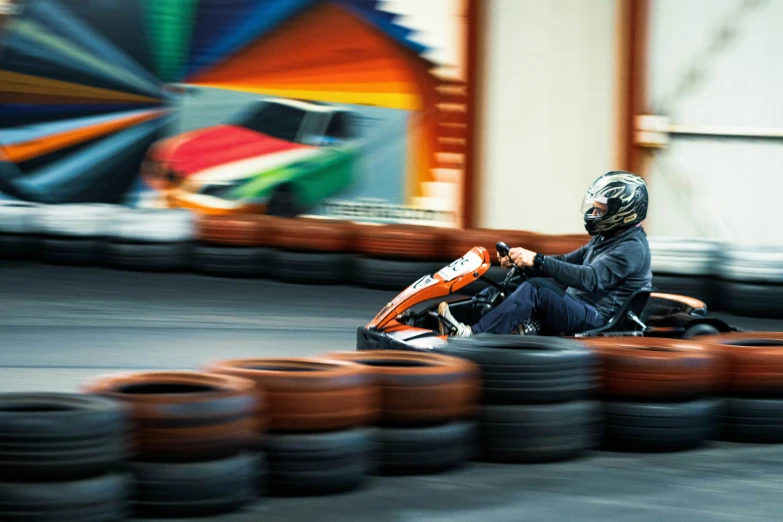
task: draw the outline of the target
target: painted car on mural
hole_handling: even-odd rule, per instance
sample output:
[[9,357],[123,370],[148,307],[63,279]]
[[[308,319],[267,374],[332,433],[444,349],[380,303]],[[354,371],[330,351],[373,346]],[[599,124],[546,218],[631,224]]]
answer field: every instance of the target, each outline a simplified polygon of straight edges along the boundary
[[158,141],[149,150],[142,166],[142,176],[149,185],[160,192],[167,206],[189,208],[208,213],[266,212],[273,215],[294,216],[317,204],[321,200],[342,190],[351,184],[358,147],[353,137],[353,123],[357,115],[346,108],[307,101],[284,99],[262,101],[248,113],[228,123],[187,132]]

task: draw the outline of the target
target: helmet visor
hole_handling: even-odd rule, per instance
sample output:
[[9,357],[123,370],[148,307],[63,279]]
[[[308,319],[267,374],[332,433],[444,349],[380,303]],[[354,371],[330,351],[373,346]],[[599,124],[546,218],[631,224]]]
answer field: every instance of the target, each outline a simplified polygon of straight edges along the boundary
[[[593,194],[588,192],[585,196],[582,202],[581,209],[582,215],[595,207],[594,203],[598,203],[604,205],[606,205],[608,201],[606,197],[593,195]],[[603,211],[600,212],[603,213]]]

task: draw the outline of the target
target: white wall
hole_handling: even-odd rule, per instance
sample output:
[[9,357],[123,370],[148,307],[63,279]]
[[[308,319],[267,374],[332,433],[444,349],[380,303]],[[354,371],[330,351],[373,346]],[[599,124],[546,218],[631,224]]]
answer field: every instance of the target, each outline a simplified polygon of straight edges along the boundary
[[[677,124],[783,128],[783,30],[783,1],[779,0],[652,0],[649,87],[653,111]],[[783,141],[744,140],[708,137],[675,137],[668,148],[656,153],[648,177],[651,190],[651,206],[646,227],[651,234],[701,237],[743,244],[783,244],[783,231],[779,219],[783,186]],[[729,39],[716,38],[724,26],[731,29]]]
[[493,228],[513,228],[551,233],[584,233],[579,204],[590,183],[602,173],[616,168],[618,74],[616,0],[480,0],[487,3],[486,52],[481,89],[483,99],[480,107],[483,123],[480,133],[479,195],[476,199],[478,226]]

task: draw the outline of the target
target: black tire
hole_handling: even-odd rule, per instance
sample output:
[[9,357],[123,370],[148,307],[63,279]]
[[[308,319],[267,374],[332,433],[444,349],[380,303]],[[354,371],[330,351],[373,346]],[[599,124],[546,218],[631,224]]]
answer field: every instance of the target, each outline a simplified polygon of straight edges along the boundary
[[687,328],[683,334],[682,339],[692,339],[707,335],[715,335],[720,333],[719,329],[712,325],[704,323],[698,323]]
[[128,455],[129,413],[122,404],[106,398],[83,395],[59,393],[0,394],[0,480],[7,482],[34,480],[39,481],[71,480],[93,476],[115,469]]
[[783,318],[783,284],[773,284],[747,283],[731,281],[721,281],[718,287],[721,308],[733,314],[764,318]]
[[695,401],[668,403],[638,403],[604,402],[604,440],[606,449],[633,451],[673,451],[696,448],[715,436],[721,401],[713,399],[705,399]]
[[347,274],[351,269],[352,255],[344,253],[330,253],[279,251],[277,257],[277,278],[290,283],[319,284],[338,284],[344,282]]
[[386,475],[421,474],[439,472],[455,468],[475,457],[478,439],[478,425],[474,422],[453,422],[443,425],[413,428],[385,428],[376,430],[378,446],[376,473]]
[[376,448],[375,437],[375,430],[359,428],[330,432],[303,434],[277,434],[269,433],[264,436],[263,448],[266,452],[268,465],[267,487],[271,495],[306,495],[335,493],[355,489],[365,482],[373,469]]
[[220,246],[197,244],[194,247],[194,265],[197,271],[204,274],[223,277],[248,278],[274,278],[277,273],[277,259],[278,251],[275,249],[259,247],[244,247]]
[[134,511],[141,516],[171,516],[182,517],[225,513],[237,510],[251,502],[260,495],[261,488],[259,484],[263,479],[265,471],[263,455],[246,453],[225,459],[181,464],[144,462],[129,462],[128,465],[135,481]]
[[720,415],[720,428],[719,439],[728,441],[752,443],[783,443],[783,399],[725,398]]
[[592,401],[574,401],[563,403],[516,406],[483,406],[480,413],[481,460],[496,462],[542,462],[562,460],[576,457],[588,450],[600,446],[600,403]]
[[107,263],[112,266],[127,270],[141,271],[168,272],[188,269],[191,257],[191,245],[187,243],[109,243],[104,246]]
[[597,390],[597,355],[576,340],[548,337],[509,335],[478,335],[465,338],[452,338],[447,345],[436,348],[436,352],[472,360],[480,365],[482,374],[482,403],[487,404],[532,404],[581,400],[591,397]]
[[353,261],[352,271],[349,278],[352,283],[362,287],[402,291],[424,275],[436,273],[449,263],[444,262],[385,260],[356,256]]
[[132,494],[131,479],[129,475],[112,474],[84,480],[49,483],[0,483],[0,519],[4,522],[113,522],[127,519],[129,512],[129,500]]
[[305,210],[300,201],[299,195],[295,187],[289,183],[279,185],[275,188],[266,209],[266,214],[280,217],[293,218],[303,214]]
[[9,260],[27,260],[34,259],[38,249],[37,238],[31,235],[13,234],[0,234],[0,259]]
[[47,263],[61,265],[87,266],[98,265],[101,258],[99,241],[89,238],[79,238],[75,237],[66,239],[48,237],[42,239],[41,251],[41,259]]

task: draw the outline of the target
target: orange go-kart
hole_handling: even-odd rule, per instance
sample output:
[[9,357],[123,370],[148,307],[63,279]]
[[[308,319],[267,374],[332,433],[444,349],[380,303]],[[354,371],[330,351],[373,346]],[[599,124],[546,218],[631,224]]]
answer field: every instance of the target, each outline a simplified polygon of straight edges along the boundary
[[[447,336],[441,335],[437,307],[439,302],[448,300],[450,310],[455,319],[466,324],[474,324],[485,314],[502,302],[520,283],[534,274],[527,268],[512,267],[501,283],[483,276],[491,266],[490,255],[486,248],[478,246],[434,274],[421,277],[394,298],[365,326],[359,328],[357,334],[357,350],[374,350],[385,349],[427,351],[447,343]],[[573,337],[622,336],[651,336],[677,338],[686,338],[741,330],[719,319],[707,316],[707,305],[700,300],[685,296],[655,292],[655,288],[646,288],[635,291],[604,326],[577,334]],[[539,322],[534,317],[524,325],[525,335],[554,335],[542,330]],[[488,286],[474,295],[458,292],[481,278]],[[500,241],[496,246],[499,255],[506,256],[510,247]]]

